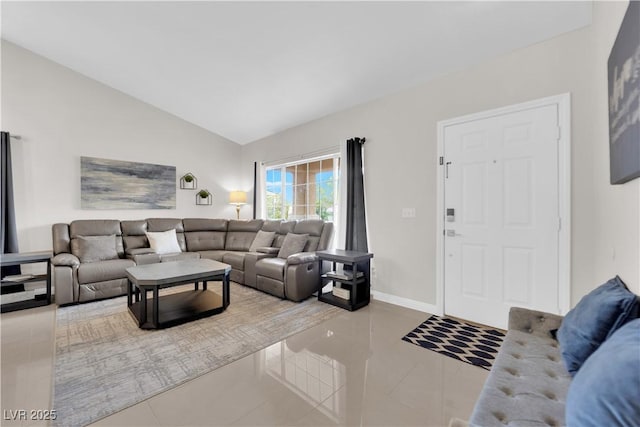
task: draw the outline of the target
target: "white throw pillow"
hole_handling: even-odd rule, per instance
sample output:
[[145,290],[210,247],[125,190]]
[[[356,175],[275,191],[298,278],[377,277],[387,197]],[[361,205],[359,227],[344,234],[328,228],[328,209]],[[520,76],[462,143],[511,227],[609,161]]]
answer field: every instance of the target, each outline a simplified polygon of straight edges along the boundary
[[174,253],[182,252],[180,246],[178,242],[176,233],[175,229],[173,229],[163,232],[147,232],[145,233],[149,242],[151,249],[153,249],[155,253],[159,254],[163,254]]

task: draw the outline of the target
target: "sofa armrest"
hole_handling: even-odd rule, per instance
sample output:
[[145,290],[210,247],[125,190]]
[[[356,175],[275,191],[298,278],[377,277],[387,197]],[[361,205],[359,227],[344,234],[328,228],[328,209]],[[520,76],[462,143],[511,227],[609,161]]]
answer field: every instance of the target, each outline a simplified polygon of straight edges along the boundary
[[303,264],[311,262],[315,262],[319,259],[314,252],[300,252],[302,253],[291,254],[287,259],[287,265],[294,265]]
[[50,279],[52,285],[55,290],[55,301],[57,305],[63,305],[78,302],[79,286],[77,279],[77,272],[81,263],[77,256],[70,253],[60,253],[50,259],[51,265]]
[[143,248],[127,249],[125,252],[128,258],[132,259],[137,255],[138,255],[152,254],[156,252],[151,248],[147,248]]
[[510,309],[508,326],[509,330],[516,330],[544,337],[548,337],[552,336],[550,331],[559,328],[562,322],[563,317],[559,315],[517,307],[513,307]]
[[245,255],[244,264],[244,284],[256,288],[257,286],[257,279],[256,264],[259,260],[267,258],[275,258],[276,254],[263,253],[259,252],[250,252]]
[[256,249],[256,252],[273,255],[277,255],[279,253],[280,249],[281,248],[267,247],[260,247]]
[[145,253],[133,255],[129,255],[128,258],[134,261],[137,265],[141,265],[152,264],[161,262],[161,256],[155,253]]
[[68,253],[61,253],[51,258],[51,264],[54,266],[60,266],[77,267],[81,264],[79,258],[72,254]]

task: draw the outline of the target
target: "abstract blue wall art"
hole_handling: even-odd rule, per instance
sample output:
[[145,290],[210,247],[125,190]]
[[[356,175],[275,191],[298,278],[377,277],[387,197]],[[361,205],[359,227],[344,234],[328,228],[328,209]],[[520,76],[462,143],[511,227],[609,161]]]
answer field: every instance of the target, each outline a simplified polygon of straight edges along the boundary
[[81,209],[176,209],[176,167],[170,166],[87,157],[81,157]]

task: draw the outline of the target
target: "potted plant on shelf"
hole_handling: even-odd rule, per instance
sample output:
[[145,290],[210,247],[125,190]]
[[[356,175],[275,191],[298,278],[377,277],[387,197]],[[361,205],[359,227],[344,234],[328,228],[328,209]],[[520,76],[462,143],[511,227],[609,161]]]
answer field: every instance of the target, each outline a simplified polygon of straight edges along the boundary
[[208,190],[204,189],[201,189],[196,195],[196,204],[199,205],[211,205],[212,203],[212,195]]
[[183,189],[196,189],[197,187],[197,179],[193,174],[189,172],[180,178],[180,188]]

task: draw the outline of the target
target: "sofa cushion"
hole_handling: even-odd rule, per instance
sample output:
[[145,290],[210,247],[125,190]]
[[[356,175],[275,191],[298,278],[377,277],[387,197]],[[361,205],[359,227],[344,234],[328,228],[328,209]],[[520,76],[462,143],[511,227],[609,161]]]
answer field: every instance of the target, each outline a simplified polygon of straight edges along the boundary
[[225,242],[226,232],[218,231],[193,231],[185,233],[185,236],[187,248],[190,252],[206,250],[222,250],[225,246]]
[[148,248],[149,244],[145,234],[148,227],[146,220],[126,220],[121,222],[121,226],[122,230],[125,253],[129,254],[129,250],[141,248]]
[[287,260],[280,258],[265,258],[256,262],[256,274],[260,276],[264,276],[281,281],[284,281],[284,268]]
[[131,250],[145,248],[149,249],[149,243],[146,235],[137,236],[128,236],[123,236],[123,241],[125,250],[125,254]]
[[223,258],[225,254],[229,253],[229,251],[223,250],[210,250],[206,251],[199,251],[200,257],[204,259],[209,259],[221,262],[223,262]]
[[566,403],[566,424],[570,426],[598,427],[603,426],[626,426],[637,425],[640,419],[640,318],[629,322],[620,328],[609,338],[588,358],[573,379],[568,392]]
[[272,245],[274,247],[280,248],[282,245],[287,234],[289,233],[293,233],[294,228],[297,223],[296,221],[282,221],[279,226],[276,236]]
[[106,281],[110,280],[126,278],[126,274],[125,269],[135,265],[134,261],[129,259],[115,259],[113,260],[100,261],[89,263],[82,263],[78,268],[78,283],[83,284]]
[[228,230],[224,249],[234,251],[248,251],[257,233],[261,228],[263,224],[263,220],[230,220],[228,226]]
[[228,252],[223,255],[222,262],[231,265],[233,269],[244,271],[244,263],[246,252]]
[[275,231],[267,232],[268,231],[259,230],[256,235],[249,249],[250,252],[256,252],[257,248],[264,247],[270,247],[275,237]]
[[557,333],[557,337],[561,347],[561,353],[567,370],[573,375],[577,373],[583,363],[607,338],[628,321],[638,317],[639,304],[638,297],[629,291],[620,278],[616,276],[581,299],[575,308],[566,315]]
[[278,232],[282,221],[280,220],[264,220],[261,230],[268,232]]
[[201,254],[194,252],[183,252],[179,253],[160,254],[160,262],[168,262],[185,260],[190,259],[199,259]]
[[180,253],[182,251],[178,242],[175,229],[171,229],[163,232],[147,232],[146,235],[151,248],[155,253],[159,254]]
[[77,236],[71,240],[71,248],[72,254],[79,258],[82,263],[88,263],[106,260],[117,259],[118,255],[116,247],[116,235],[109,235],[107,236]]
[[122,234],[121,230],[120,221],[116,220],[77,220],[70,223],[69,229],[70,231],[70,237],[73,238],[80,236],[114,235],[119,236]]
[[320,239],[325,223],[323,220],[302,220],[295,225],[294,232],[298,234],[308,234],[309,236],[305,245],[302,251],[308,252],[312,252],[317,250]]
[[173,229],[178,233],[183,233],[184,231],[183,220],[178,218],[150,218],[146,220],[148,224],[148,231],[156,232],[161,231],[165,231]]
[[302,252],[306,244],[308,238],[308,234],[298,234],[288,233],[285,238],[278,254],[278,258],[286,258],[291,255],[297,253]]
[[148,229],[148,225],[146,220],[121,220],[121,226],[123,235],[134,236],[144,236]]
[[231,232],[231,231],[227,233],[224,249],[230,251],[249,251],[251,244],[255,238],[256,232]]
[[261,229],[263,225],[264,221],[260,219],[255,219],[251,220],[231,220],[229,221],[227,230],[230,231],[247,232],[251,232],[255,233]]
[[214,219],[185,218],[183,221],[184,232],[203,231],[213,231],[226,232],[228,225],[228,220],[222,219]]

